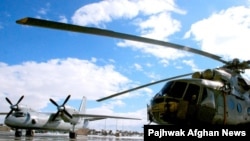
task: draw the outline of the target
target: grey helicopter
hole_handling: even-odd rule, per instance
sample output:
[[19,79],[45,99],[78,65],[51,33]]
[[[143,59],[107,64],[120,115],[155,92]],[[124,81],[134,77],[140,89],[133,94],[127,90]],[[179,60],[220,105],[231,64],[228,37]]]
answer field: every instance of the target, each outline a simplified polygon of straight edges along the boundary
[[[143,85],[98,99],[99,102],[133,91],[159,83],[165,82],[165,84],[160,91],[153,96],[149,104],[147,104],[147,116],[150,123],[154,123],[162,125],[171,124],[197,124],[220,125],[248,125],[250,122],[250,81],[241,75],[245,72],[245,70],[250,68],[250,61],[241,61],[236,58],[231,61],[225,61],[219,56],[203,51],[189,47],[173,43],[127,34],[96,28],[63,23],[28,17],[15,21],[19,24],[42,27],[68,31],[91,34],[104,36],[129,40],[151,44],[158,45],[165,47],[172,48],[189,52],[210,58],[223,63],[225,65],[211,69],[207,69],[200,72],[194,72],[171,77]],[[191,76],[191,78],[186,78],[187,76]]]

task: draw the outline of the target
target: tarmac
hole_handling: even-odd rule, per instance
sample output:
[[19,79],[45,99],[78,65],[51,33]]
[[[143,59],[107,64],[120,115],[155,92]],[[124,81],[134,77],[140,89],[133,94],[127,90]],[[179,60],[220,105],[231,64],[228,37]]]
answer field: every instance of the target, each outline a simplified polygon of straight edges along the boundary
[[55,133],[51,134],[45,133],[47,134],[41,133],[37,133],[32,137],[28,137],[24,136],[20,137],[15,137],[13,132],[0,131],[0,141],[142,141],[144,140],[143,137],[129,137],[125,136],[123,137],[107,136],[89,135],[88,136],[82,135],[78,135],[76,139],[70,139],[68,136],[68,134],[57,134]]

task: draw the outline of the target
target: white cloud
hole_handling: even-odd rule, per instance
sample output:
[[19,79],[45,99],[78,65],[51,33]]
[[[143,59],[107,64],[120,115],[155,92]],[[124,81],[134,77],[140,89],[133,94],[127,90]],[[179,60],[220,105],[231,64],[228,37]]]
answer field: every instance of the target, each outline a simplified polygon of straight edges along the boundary
[[[77,10],[72,17],[73,24],[86,25],[92,25],[99,26],[117,19],[131,19],[132,23],[139,29],[141,36],[155,39],[160,40],[167,41],[169,36],[179,31],[181,27],[181,23],[175,19],[171,15],[171,11],[180,14],[185,14],[186,12],[182,10],[177,7],[173,0],[155,0],[157,1],[145,0],[134,1],[124,0],[119,1],[113,0],[107,0],[96,3],[89,4],[82,7]],[[116,44],[121,47],[129,47],[147,54],[150,54],[165,61],[171,59],[171,60],[186,56],[187,54],[174,49],[169,48],[165,48],[161,46],[156,46],[135,42],[127,41],[123,41]],[[143,15],[143,18],[140,16]]]
[[179,13],[185,13],[185,12],[177,8],[176,7],[173,0],[153,0],[155,1],[147,0],[137,0],[133,1],[129,0],[104,0],[106,1],[102,1],[95,3],[89,4],[82,7],[77,10],[72,17],[72,20],[74,24],[85,25],[95,25],[97,26],[103,23],[111,22],[114,19],[122,19],[120,18],[130,19],[135,18],[139,14],[141,13],[145,15],[150,15],[159,13],[165,11],[173,11]]
[[[114,70],[114,66],[110,65],[102,66],[98,66],[89,61],[72,58],[68,58],[64,60],[60,59],[53,59],[46,62],[37,63],[32,61],[28,62],[18,65],[9,65],[4,63],[0,63],[0,90],[2,100],[7,96],[14,103],[18,100],[21,95],[26,95],[22,103],[28,105],[37,105],[33,108],[38,109],[44,108],[48,103],[50,98],[57,98],[64,99],[68,94],[72,95],[71,99],[81,99],[84,94],[90,100],[95,100],[106,95],[110,95],[110,94],[115,92],[120,91],[120,88],[125,88],[129,85],[130,81],[124,76]],[[9,106],[7,102],[2,102],[0,105],[5,107]],[[36,101],[39,99],[39,102]]]
[[119,18],[131,18],[138,14],[138,11],[134,4],[132,2],[125,0],[116,1],[114,0],[105,0],[107,1],[102,1],[97,3],[93,3],[82,7],[77,10],[74,14],[72,18],[73,23],[75,24],[84,25],[88,25],[90,24],[98,26],[100,23],[105,22],[103,23],[110,22],[111,22],[114,17],[114,19]]
[[139,64],[135,63],[134,66],[136,70],[141,71],[143,70],[142,66]]
[[66,16],[61,15],[60,17],[59,15],[59,22],[66,23],[68,23],[68,18],[67,20]]
[[145,20],[141,20],[136,24],[140,27],[142,35],[142,36],[155,39],[162,40],[167,39],[168,36],[180,30],[181,25],[179,21],[176,20],[171,17],[170,13],[165,12],[161,12],[163,13],[156,14],[149,17],[149,18]]
[[178,8],[175,4],[174,0],[153,0],[155,1],[149,0],[139,0],[135,2],[138,7],[139,7],[140,11],[146,15],[150,15],[168,11],[172,11],[180,14],[185,14],[186,12]]
[[250,7],[238,6],[240,7],[232,7],[226,10],[223,10],[217,13],[215,13],[209,17],[193,24],[190,30],[186,33],[185,37],[188,38],[192,35],[196,41],[199,41],[201,46],[202,50],[213,53],[217,55],[221,55],[229,59],[235,58],[246,59],[250,59],[248,51],[246,51],[249,47],[250,25]]
[[46,15],[48,12],[50,8],[50,3],[46,3],[45,7],[40,8],[38,11],[38,13],[42,15]]
[[183,60],[182,62],[187,65],[191,67],[192,71],[201,71],[200,68],[199,70],[197,66],[194,62],[194,60]]
[[39,14],[46,15],[48,10],[44,8],[41,8],[38,12]]
[[[73,58],[68,58],[66,59],[53,59],[46,62],[37,63],[32,61],[17,65],[9,65],[4,63],[0,63],[0,81],[2,85],[0,85],[0,97],[4,102],[0,102],[1,112],[8,112],[10,104],[5,100],[5,96],[9,98],[14,105],[23,94],[25,96],[21,103],[39,111],[45,107],[50,103],[49,97],[58,102],[60,99],[64,100],[68,94],[71,94],[71,99],[80,99],[84,96],[86,96],[88,100],[95,100],[106,95],[119,91],[120,88],[126,88],[130,81],[124,76],[114,70],[114,66],[110,65],[102,66],[98,66],[93,63],[99,61],[93,57],[91,62],[85,60],[81,60]],[[87,108],[87,113],[129,117],[135,117],[143,119],[139,121],[123,120],[119,119],[125,129],[131,127],[141,127],[146,120],[144,110],[139,110],[134,112],[114,113],[113,109],[119,107],[123,107],[127,105],[119,99],[126,97],[131,97],[138,96],[137,94],[133,95],[129,95],[122,96],[107,103],[102,104],[102,106],[94,108]],[[114,129],[118,120],[112,119],[105,119],[112,122],[107,123],[107,129]],[[90,128],[94,128],[99,129],[102,121],[91,122]],[[0,118],[0,122],[4,119]],[[134,130],[140,130],[139,128]]]

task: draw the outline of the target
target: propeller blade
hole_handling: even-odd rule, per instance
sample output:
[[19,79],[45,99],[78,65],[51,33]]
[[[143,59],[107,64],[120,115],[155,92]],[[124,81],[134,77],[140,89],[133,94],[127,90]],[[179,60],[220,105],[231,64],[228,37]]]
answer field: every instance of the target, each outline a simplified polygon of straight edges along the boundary
[[171,48],[182,50],[190,52],[204,56],[214,59],[223,63],[227,63],[227,61],[222,60],[219,56],[206,52],[196,49],[190,47],[184,46],[177,44],[152,39],[138,36],[127,34],[116,32],[109,30],[107,30],[96,28],[81,26],[70,24],[63,23],[39,19],[28,17],[24,18],[16,21],[17,22],[15,23],[27,25],[34,26],[49,28],[61,30],[63,30],[75,32],[84,33],[111,37],[123,39],[135,41],[152,44],[158,45]]
[[58,115],[59,115],[60,111],[56,111],[58,112],[53,116],[52,121],[54,121]]
[[68,95],[63,104],[61,105],[65,105],[69,99],[71,95]]
[[49,100],[56,106],[59,107],[59,105],[52,99]]
[[150,83],[136,87],[131,89],[120,92],[103,98],[97,100],[98,102],[106,100],[120,95],[133,91],[146,87],[152,85],[166,81],[179,78],[182,77],[188,76],[193,74],[194,73],[190,73],[182,75],[181,75],[165,79],[164,79]]
[[13,105],[11,101],[6,97],[7,98],[5,98],[7,102],[11,105]]
[[17,106],[19,104],[24,97],[24,95],[22,95],[16,104]]
[[66,99],[64,100],[63,104],[59,106],[54,100],[50,98],[50,100],[53,104],[57,106],[58,111],[57,112],[52,119],[53,120],[57,119],[55,118],[59,116],[58,115],[61,113],[59,112],[64,112],[68,117],[73,118],[71,114],[66,110],[65,105],[71,96],[72,95],[68,95]]
[[13,110],[9,110],[11,111],[6,115],[6,118],[8,118],[11,113],[12,115]]
[[10,108],[11,110],[10,111],[6,116],[7,119],[11,113],[12,114],[13,111],[18,111],[19,110],[18,105],[22,100],[24,97],[24,95],[22,95],[14,106],[12,103],[7,97],[5,98],[7,102],[11,105]]
[[69,113],[67,113],[69,112],[65,110],[63,111],[68,117],[72,118],[72,115]]

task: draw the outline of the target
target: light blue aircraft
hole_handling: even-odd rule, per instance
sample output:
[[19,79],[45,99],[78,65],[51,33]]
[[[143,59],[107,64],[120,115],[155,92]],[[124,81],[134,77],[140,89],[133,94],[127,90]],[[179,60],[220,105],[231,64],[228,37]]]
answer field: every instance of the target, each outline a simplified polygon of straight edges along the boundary
[[4,122],[6,125],[14,129],[15,129],[15,137],[22,137],[22,129],[26,129],[26,136],[34,136],[34,130],[44,130],[61,131],[65,131],[69,132],[69,138],[74,139],[77,135],[76,131],[79,129],[87,129],[89,121],[99,120],[107,118],[127,119],[136,120],[141,120],[138,118],[124,117],[105,115],[100,115],[86,114],[85,111],[86,101],[86,97],[83,97],[79,110],[73,108],[65,105],[69,99],[71,95],[68,95],[63,104],[59,105],[52,99],[49,100],[57,107],[57,111],[53,113],[38,112],[29,107],[19,104],[25,96],[20,97],[16,104],[12,104],[12,102],[6,97],[7,102],[10,104],[10,108],[11,110],[7,113],[1,112],[0,115],[6,115]]

